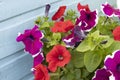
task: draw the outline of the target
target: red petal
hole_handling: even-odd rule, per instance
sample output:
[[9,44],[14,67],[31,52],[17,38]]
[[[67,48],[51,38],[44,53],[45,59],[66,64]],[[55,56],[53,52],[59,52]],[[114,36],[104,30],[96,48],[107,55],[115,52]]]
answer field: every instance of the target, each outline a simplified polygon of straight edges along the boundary
[[64,32],[62,33],[67,32],[70,30],[74,27],[73,23],[69,20],[63,22],[62,21],[56,22],[55,23],[53,27],[52,26],[51,31],[56,33],[57,32]]
[[58,11],[53,15],[52,20],[56,20],[62,16],[63,16],[64,13],[66,9],[66,6],[62,6],[60,7],[59,7]]
[[42,64],[38,64],[40,65],[35,66],[35,75],[34,73],[35,79],[33,80],[50,80],[50,76],[49,76],[47,68],[43,65]]
[[113,31],[113,33],[112,33],[114,37],[114,40],[120,41],[120,26],[117,26]]
[[90,11],[88,4],[86,5],[81,5],[79,2],[77,6],[78,11],[82,10],[80,9],[85,9],[86,11]]

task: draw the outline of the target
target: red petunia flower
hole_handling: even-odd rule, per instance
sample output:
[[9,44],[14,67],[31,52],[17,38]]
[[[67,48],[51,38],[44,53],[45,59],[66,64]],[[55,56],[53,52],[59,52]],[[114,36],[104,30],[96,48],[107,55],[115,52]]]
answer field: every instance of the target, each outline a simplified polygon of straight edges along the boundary
[[55,22],[54,26],[51,28],[52,32],[67,32],[73,28],[74,27],[73,23],[69,20],[66,21],[62,22],[64,21]]
[[90,11],[88,4],[86,5],[81,5],[79,2],[77,6],[78,11],[82,10],[80,9],[85,9],[86,11]]
[[51,51],[46,55],[46,61],[49,63],[48,68],[51,72],[55,72],[56,71],[58,66],[60,67],[64,67],[66,63],[67,64],[68,64],[71,58],[70,52],[63,46],[61,45],[55,45]]
[[113,33],[112,33],[114,37],[114,40],[120,41],[120,26],[117,26],[113,31]]
[[38,64],[40,65],[35,66],[35,70],[34,74],[35,76],[34,80],[50,80],[50,76],[49,76],[47,68],[43,65],[42,64]]
[[64,13],[66,9],[66,6],[63,6],[59,7],[58,11],[52,16],[52,20],[56,20],[60,18],[62,16],[63,16]]

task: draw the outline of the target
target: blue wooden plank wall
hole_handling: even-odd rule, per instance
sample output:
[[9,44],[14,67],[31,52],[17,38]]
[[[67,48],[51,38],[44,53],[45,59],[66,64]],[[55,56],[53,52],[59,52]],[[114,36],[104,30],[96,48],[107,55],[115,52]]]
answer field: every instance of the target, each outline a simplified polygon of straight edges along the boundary
[[[91,9],[100,9],[100,5],[106,1],[107,0],[0,0],[0,80],[33,80],[33,78],[30,70],[32,66],[32,57],[26,53],[24,53],[23,49],[24,45],[23,47],[22,43],[17,43],[16,41],[17,33],[20,32],[22,33],[24,30],[25,29],[30,28],[34,26],[34,20],[39,16],[45,15],[44,14],[44,7],[47,3],[51,4],[50,16],[51,15],[53,15],[53,12],[57,10],[60,5],[66,5],[70,8],[76,9],[76,6],[78,2],[82,2],[80,3],[84,4],[88,3],[89,4]],[[114,5],[116,4],[115,0],[109,0],[107,1]]]

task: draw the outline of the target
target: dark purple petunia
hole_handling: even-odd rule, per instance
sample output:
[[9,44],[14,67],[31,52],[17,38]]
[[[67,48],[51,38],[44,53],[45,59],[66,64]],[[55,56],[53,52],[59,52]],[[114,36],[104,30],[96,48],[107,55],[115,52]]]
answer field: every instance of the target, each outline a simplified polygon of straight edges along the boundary
[[42,63],[42,62],[44,59],[43,53],[39,52],[31,57],[35,58],[34,59],[33,66],[33,68],[39,64]]
[[115,80],[120,80],[120,50],[118,50],[113,53],[113,57],[107,57],[105,61],[105,65],[108,70],[110,70],[115,78]]
[[50,8],[50,4],[47,4],[46,7],[45,12],[45,16],[48,16]]
[[93,11],[93,12],[82,10],[80,12],[81,15],[78,19],[77,17],[76,24],[76,25],[81,26],[81,29],[84,30],[91,30],[95,25],[96,27],[96,25],[98,21],[98,17],[97,10]]
[[108,17],[114,17],[112,16],[120,17],[120,9],[116,9],[106,2],[105,4],[102,4],[101,9],[104,14]]
[[77,46],[77,44],[81,42],[86,36],[85,32],[82,30],[81,30],[79,26],[75,26],[74,29],[73,29],[71,34],[63,38],[63,40],[66,44],[67,47],[73,47]]
[[111,73],[105,69],[104,68],[102,69],[97,70],[95,75],[93,79],[91,80],[109,80],[109,78],[111,75]]
[[24,34],[20,34],[17,38],[16,41],[17,39],[17,43],[18,42],[22,41],[24,43],[25,47],[25,51],[29,52],[32,56],[33,55],[39,52],[43,45],[42,41],[41,43],[41,39],[42,39],[44,35],[43,34],[39,29],[37,25],[35,25],[33,29],[28,29],[24,31]]

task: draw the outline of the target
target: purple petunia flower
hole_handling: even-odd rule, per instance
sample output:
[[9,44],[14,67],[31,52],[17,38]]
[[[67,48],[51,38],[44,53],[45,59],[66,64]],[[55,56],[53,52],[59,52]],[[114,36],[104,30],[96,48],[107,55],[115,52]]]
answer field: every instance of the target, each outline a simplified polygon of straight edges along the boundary
[[78,18],[77,17],[76,24],[76,25],[81,26],[81,29],[84,30],[91,30],[95,25],[96,27],[96,25],[98,21],[98,17],[97,10],[93,11],[93,12],[82,10],[80,10],[80,14],[82,15]]
[[79,26],[75,26],[73,30],[72,29],[72,33],[64,38],[63,39],[63,40],[66,44],[67,47],[74,47],[78,45],[78,43],[80,43],[86,36],[85,32],[82,30],[81,30]]
[[105,69],[103,68],[104,69],[99,69],[97,70],[95,75],[93,79],[91,80],[109,80],[109,78],[111,75],[111,73]]
[[42,63],[42,62],[44,59],[43,53],[39,52],[31,57],[35,58],[34,59],[33,66],[33,68],[39,64]]
[[39,52],[43,45],[43,44],[40,39],[42,39],[44,35],[43,34],[39,29],[37,25],[35,25],[33,29],[28,29],[24,31],[24,34],[20,34],[17,38],[16,41],[17,39],[17,43],[18,42],[22,41],[24,43],[25,47],[25,51],[29,52],[32,56],[33,55]]
[[108,56],[105,61],[105,65],[108,70],[110,70],[115,78],[115,80],[120,80],[120,50],[118,50],[113,53],[113,57],[110,57]]
[[103,4],[102,3],[101,10],[107,17],[114,17],[112,16],[120,17],[120,9],[116,9],[106,2],[107,3]]

